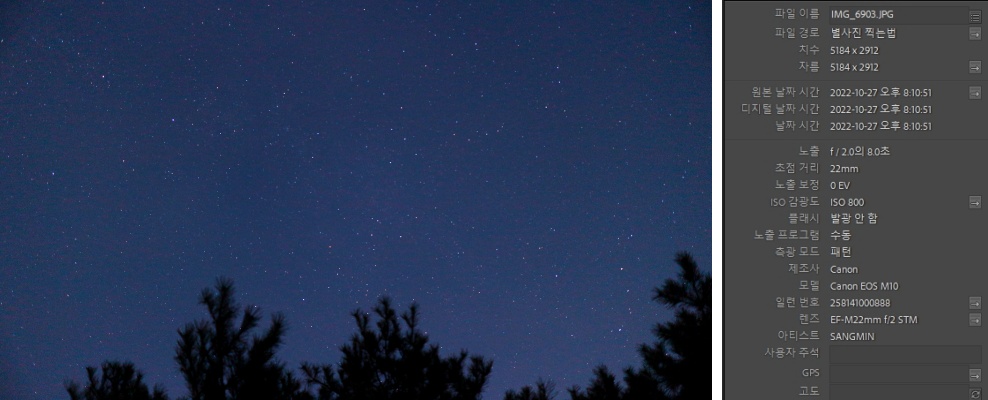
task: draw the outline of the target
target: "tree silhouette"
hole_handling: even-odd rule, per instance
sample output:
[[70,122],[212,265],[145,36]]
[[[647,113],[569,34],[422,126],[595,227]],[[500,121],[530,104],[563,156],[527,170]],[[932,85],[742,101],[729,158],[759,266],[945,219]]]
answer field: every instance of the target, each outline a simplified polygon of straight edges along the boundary
[[555,397],[555,385],[553,382],[539,379],[536,383],[534,388],[529,386],[524,386],[518,393],[510,389],[505,395],[504,400],[553,400]]
[[[280,314],[275,314],[267,331],[257,336],[250,336],[261,320],[260,311],[257,307],[247,306],[241,311],[233,296],[233,282],[227,279],[219,278],[216,284],[215,292],[209,289],[203,289],[199,302],[207,308],[210,319],[191,323],[178,331],[180,338],[176,347],[175,359],[189,391],[189,400],[297,399],[312,398],[301,389],[302,383],[273,358],[281,342],[286,329],[284,317]],[[235,326],[239,317],[239,325]]]
[[600,365],[594,369],[594,378],[591,384],[584,393],[579,387],[574,386],[568,390],[572,400],[601,400],[624,399],[625,395],[625,390],[617,381],[615,375],[612,374],[606,366]]
[[414,304],[399,318],[389,301],[385,296],[373,310],[378,320],[372,328],[370,315],[357,310],[351,314],[357,323],[358,331],[341,349],[343,356],[338,366],[305,364],[302,368],[309,384],[316,386],[319,400],[379,400],[402,399],[472,400],[479,399],[493,364],[479,356],[469,357],[466,351],[462,351],[456,356],[441,358],[438,345],[427,345],[428,337],[418,329],[418,307]]
[[669,398],[663,390],[659,381],[652,375],[629,367],[624,370],[625,375],[624,379],[626,387],[622,398],[625,400],[661,400]]
[[[681,251],[675,258],[680,270],[677,279],[667,279],[661,288],[656,288],[653,299],[676,311],[674,320],[657,324],[653,330],[658,339],[653,345],[643,344],[638,348],[643,360],[642,368],[637,369],[630,367],[624,369],[624,385],[604,366],[597,367],[590,385],[585,391],[577,386],[567,389],[572,400],[687,400],[711,398],[712,372],[712,323],[711,319],[712,285],[710,276],[702,273],[691,255]],[[509,390],[505,400],[515,400],[517,394]]]
[[163,388],[156,385],[152,392],[143,381],[143,374],[135,368],[133,364],[129,362],[104,361],[101,366],[101,373],[97,373],[96,368],[91,366],[86,368],[88,382],[85,388],[81,389],[79,383],[72,381],[66,382],[65,386],[71,400],[168,400]]
[[[233,283],[227,279],[219,278],[214,290],[204,289],[198,301],[207,308],[209,319],[188,324],[180,330],[174,358],[186,383],[189,400],[335,400],[340,399],[385,400],[396,399],[479,400],[493,364],[479,356],[469,356],[465,350],[454,356],[442,357],[436,344],[429,345],[427,336],[418,329],[418,307],[414,304],[399,318],[388,299],[383,297],[373,311],[379,320],[372,328],[370,316],[357,310],[352,313],[359,330],[342,348],[343,357],[338,366],[303,364],[304,384],[274,358],[287,328],[282,314],[274,314],[269,329],[258,335],[251,335],[261,320],[260,309],[250,306],[241,309],[234,299]],[[89,382],[83,390],[77,382],[67,381],[65,386],[72,400],[167,400],[164,390],[156,386],[152,393],[142,381],[143,375],[130,363],[104,362],[100,375],[93,366],[87,368]]]
[[644,360],[643,369],[631,372],[635,382],[657,382],[662,392],[672,399],[688,400],[710,398],[712,383],[712,323],[711,319],[712,293],[711,276],[702,273],[691,255],[685,252],[677,253],[676,261],[680,268],[679,279],[667,279],[662,288],[656,288],[653,299],[675,310],[675,320],[657,324],[652,332],[659,338],[653,345],[643,344],[639,350]]
[[662,391],[658,382],[653,379],[630,367],[624,369],[624,385],[618,382],[616,376],[610,372],[606,366],[600,365],[594,369],[594,376],[589,387],[584,391],[578,386],[573,386],[567,390],[570,395],[571,400],[666,400],[670,398]]

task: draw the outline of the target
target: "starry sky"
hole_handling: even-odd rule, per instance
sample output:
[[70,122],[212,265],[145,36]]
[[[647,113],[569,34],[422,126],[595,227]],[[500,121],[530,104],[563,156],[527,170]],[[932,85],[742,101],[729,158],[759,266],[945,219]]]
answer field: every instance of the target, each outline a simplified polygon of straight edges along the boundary
[[234,279],[239,302],[286,315],[290,327],[278,357],[288,364],[338,362],[340,346],[357,330],[349,312],[372,307],[380,295],[390,296],[401,311],[414,301],[421,305],[423,330],[449,354],[465,349],[495,362],[484,398],[495,399],[540,377],[552,379],[559,389],[590,382],[592,366],[603,363],[615,370],[639,363],[636,345],[654,340],[649,328],[672,314],[651,299],[653,288],[676,274],[675,252],[690,251],[708,272],[711,255],[710,3],[701,1],[513,2],[265,2],[220,0],[207,2],[95,1],[4,2],[0,9],[0,267],[0,398],[40,399],[66,398],[63,381],[85,379],[84,367],[109,359],[133,361],[150,383],[162,383],[173,398],[186,392],[172,357],[180,326],[206,316],[196,297],[220,275]]

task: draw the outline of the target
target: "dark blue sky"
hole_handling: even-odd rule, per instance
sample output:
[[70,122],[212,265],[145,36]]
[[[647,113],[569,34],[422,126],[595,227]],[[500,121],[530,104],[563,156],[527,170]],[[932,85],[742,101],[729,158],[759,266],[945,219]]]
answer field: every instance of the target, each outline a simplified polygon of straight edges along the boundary
[[400,310],[416,300],[422,307],[422,328],[449,353],[463,348],[495,361],[485,398],[500,399],[504,391],[548,377],[561,389],[590,381],[592,367],[602,362],[616,370],[639,362],[635,346],[653,340],[650,327],[672,315],[651,299],[652,289],[676,273],[674,253],[688,250],[709,271],[711,238],[710,3],[689,1],[556,4],[534,1],[502,3],[295,2],[291,5],[246,1],[171,4],[140,1],[5,2],[0,11],[0,224],[0,398],[65,398],[63,380],[84,378],[84,367],[109,359],[131,360],[173,397],[186,393],[172,358],[178,328],[206,314],[195,298],[220,275],[234,279],[239,301],[286,313],[290,328],[280,358],[293,367],[302,361],[338,362],[340,346],[357,330],[348,313],[357,308],[369,310],[380,295],[392,296]]

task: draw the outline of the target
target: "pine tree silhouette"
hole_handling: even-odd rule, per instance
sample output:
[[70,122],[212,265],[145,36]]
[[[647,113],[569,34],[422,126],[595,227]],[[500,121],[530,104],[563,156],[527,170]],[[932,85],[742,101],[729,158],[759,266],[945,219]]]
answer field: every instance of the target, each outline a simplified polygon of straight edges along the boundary
[[554,400],[556,395],[554,383],[540,378],[536,383],[534,388],[530,386],[524,386],[518,393],[510,389],[505,395],[504,400]]
[[[624,368],[624,385],[604,366],[596,367],[590,386],[585,390],[575,386],[567,390],[572,400],[683,400],[710,399],[712,394],[712,323],[711,319],[712,291],[711,277],[701,272],[692,256],[685,252],[679,252],[675,258],[680,270],[677,279],[667,279],[661,288],[656,288],[653,299],[676,311],[674,320],[656,325],[653,331],[657,338],[656,343],[640,345],[639,352],[643,359],[642,367],[637,369],[632,367]],[[507,395],[517,395],[514,391],[509,391]],[[506,400],[516,400],[506,396]]]
[[652,332],[659,338],[653,345],[641,345],[640,352],[644,360],[643,368],[635,372],[637,381],[659,382],[661,391],[672,399],[687,400],[712,398],[712,323],[711,318],[712,296],[712,284],[710,276],[702,273],[691,255],[685,252],[677,254],[676,261],[680,268],[679,279],[668,279],[662,288],[656,288],[653,299],[675,310],[675,320],[657,324]]
[[610,400],[623,399],[625,395],[625,390],[617,381],[616,377],[609,370],[606,366],[600,365],[594,369],[594,378],[591,384],[584,393],[579,387],[574,386],[568,390],[572,400]]
[[247,306],[241,311],[233,296],[234,287],[232,281],[221,278],[217,280],[215,291],[204,289],[200,297],[200,304],[206,306],[210,319],[191,323],[180,329],[175,359],[186,382],[190,400],[302,399],[312,398],[301,389],[303,384],[273,358],[286,330],[285,319],[281,314],[275,314],[267,331],[257,336],[250,336],[261,320],[261,312],[257,307]]
[[370,315],[357,310],[351,314],[357,323],[358,331],[347,344],[341,347],[343,356],[338,366],[305,364],[302,368],[309,384],[316,386],[319,400],[373,400],[410,399],[475,400],[479,399],[493,364],[479,356],[469,356],[465,350],[458,355],[442,358],[437,345],[428,345],[428,338],[418,327],[418,307],[414,304],[399,317],[385,296],[373,310],[377,318],[376,324],[372,327]]
[[[174,358],[185,381],[189,395],[179,399],[200,400],[331,400],[340,399],[385,400],[396,399],[479,400],[493,364],[479,356],[469,356],[465,349],[455,356],[441,357],[438,345],[428,343],[428,336],[418,329],[419,312],[416,304],[399,317],[388,298],[382,298],[373,311],[378,320],[372,327],[370,315],[357,310],[352,313],[359,330],[342,348],[343,357],[338,365],[302,364],[305,381],[296,378],[275,356],[287,328],[282,314],[275,314],[268,329],[257,335],[253,334],[261,319],[260,309],[251,306],[241,307],[235,302],[233,282],[220,277],[213,290],[204,289],[198,301],[207,308],[209,318],[188,324],[180,330]],[[151,392],[142,381],[144,376],[130,363],[104,362],[101,375],[92,367],[87,367],[88,383],[84,389],[75,381],[66,381],[65,386],[72,400],[168,400],[164,390],[156,386]]]
[[135,368],[133,364],[129,362],[106,361],[101,364],[101,372],[97,374],[97,369],[91,366],[86,368],[88,381],[86,386],[83,390],[78,383],[73,381],[66,382],[65,386],[71,400],[167,400],[168,398],[163,388],[156,386],[153,390],[149,390],[147,386],[143,381],[143,374]]

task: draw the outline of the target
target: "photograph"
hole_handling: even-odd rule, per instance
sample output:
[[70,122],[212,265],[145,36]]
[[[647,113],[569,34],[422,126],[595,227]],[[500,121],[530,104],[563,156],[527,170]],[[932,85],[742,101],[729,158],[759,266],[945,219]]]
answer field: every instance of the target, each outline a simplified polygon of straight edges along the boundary
[[712,398],[714,361],[713,266],[720,263],[713,241],[713,153],[712,69],[712,3],[692,0],[588,2],[468,2],[240,1],[188,2],[55,0],[4,2],[0,12],[0,399],[144,400],[183,399],[691,400]]

